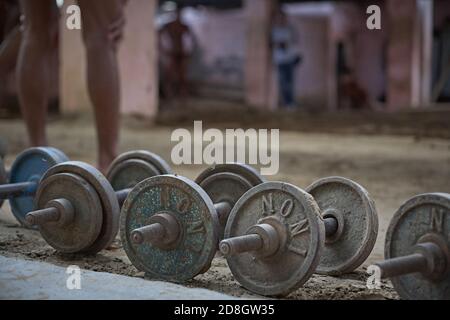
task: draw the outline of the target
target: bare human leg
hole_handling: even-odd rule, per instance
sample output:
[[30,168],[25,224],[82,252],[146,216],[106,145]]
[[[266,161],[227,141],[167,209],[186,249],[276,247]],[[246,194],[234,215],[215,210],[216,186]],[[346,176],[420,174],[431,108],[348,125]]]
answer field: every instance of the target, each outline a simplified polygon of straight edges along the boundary
[[21,5],[22,11],[25,17],[24,22],[22,40],[18,59],[17,70],[19,99],[22,113],[26,124],[30,143],[33,146],[46,145],[47,141],[45,128],[46,124],[49,89],[49,65],[51,53],[55,48],[58,24],[56,3],[52,0],[43,0],[39,1],[29,0],[21,0]]
[[121,37],[124,23],[124,16],[123,11],[124,1],[118,0],[77,0],[80,6],[82,18],[83,37],[87,55],[87,81],[90,98],[94,106],[98,140],[98,168],[104,173],[117,154],[119,132],[119,122],[120,88],[118,66],[116,52],[117,44]]

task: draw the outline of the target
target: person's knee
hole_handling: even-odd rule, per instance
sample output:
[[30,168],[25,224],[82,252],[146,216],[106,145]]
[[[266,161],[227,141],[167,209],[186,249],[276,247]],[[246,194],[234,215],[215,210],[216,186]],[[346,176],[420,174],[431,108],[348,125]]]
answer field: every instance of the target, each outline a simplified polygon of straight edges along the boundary
[[109,38],[107,30],[96,30],[94,31],[88,31],[84,33],[83,38],[86,50],[89,52],[101,52],[105,50],[113,50],[115,46],[113,41]]
[[117,44],[121,37],[121,29],[117,30],[109,26],[104,26],[100,25],[92,26],[83,29],[83,40],[87,51],[93,50],[96,51],[111,50],[115,50]]
[[54,43],[57,38],[58,30],[58,21],[47,21],[46,23],[34,24],[25,22],[23,29],[23,40],[26,45],[31,45],[35,47],[47,48],[52,47]]

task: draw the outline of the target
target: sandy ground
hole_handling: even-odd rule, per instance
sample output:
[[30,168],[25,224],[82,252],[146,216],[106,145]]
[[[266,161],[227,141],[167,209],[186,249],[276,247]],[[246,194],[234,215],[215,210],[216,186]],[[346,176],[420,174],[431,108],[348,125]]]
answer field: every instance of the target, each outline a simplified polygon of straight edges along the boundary
[[[344,129],[333,133],[313,133],[320,128],[303,132],[282,129],[280,137],[280,172],[275,176],[269,176],[268,180],[281,180],[305,187],[320,177],[339,175],[355,180],[367,188],[375,201],[380,218],[380,227],[376,246],[367,262],[355,272],[340,278],[315,275],[302,287],[286,298],[291,299],[398,299],[389,281],[384,282],[380,290],[370,290],[365,287],[366,278],[365,267],[372,262],[382,258],[385,233],[391,216],[404,201],[416,194],[435,191],[450,192],[450,152],[449,127],[442,127],[432,138],[413,129],[425,126],[412,122],[401,135],[388,135],[381,133]],[[0,211],[0,254],[50,262],[59,265],[77,264],[86,269],[143,277],[129,262],[117,238],[114,249],[104,251],[93,257],[82,257],[74,255],[64,255],[57,253],[42,240],[37,232],[21,228],[11,215],[9,207],[6,203]],[[95,163],[95,135],[90,118],[85,116],[72,116],[50,121],[49,134],[51,145],[62,149],[73,159]],[[170,153],[174,143],[170,143],[170,135],[174,127],[150,124],[146,121],[130,119],[123,120],[123,129],[121,139],[121,151],[137,149],[148,149],[170,160]],[[216,257],[209,271],[189,282],[187,286],[203,287],[237,296],[254,297],[234,280],[223,257]],[[16,154],[26,146],[26,136],[24,126],[20,120],[0,120],[0,136],[6,140],[9,146],[9,152],[6,158],[7,167],[11,164]],[[177,173],[191,178],[195,177],[205,166],[183,165],[173,167]],[[330,132],[330,123],[326,123],[324,131]],[[226,123],[222,125],[231,128],[237,125]],[[184,127],[193,127],[191,122]],[[302,117],[303,124],[308,122]]]

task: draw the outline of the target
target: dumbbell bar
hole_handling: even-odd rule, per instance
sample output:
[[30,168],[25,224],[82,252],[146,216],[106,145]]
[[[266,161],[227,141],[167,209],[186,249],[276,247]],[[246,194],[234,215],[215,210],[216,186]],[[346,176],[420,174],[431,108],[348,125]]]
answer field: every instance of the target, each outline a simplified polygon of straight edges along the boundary
[[[51,222],[58,222],[58,225],[63,226],[68,224],[72,222],[74,217],[74,208],[72,204],[69,200],[62,198],[50,200],[44,209],[35,210],[30,212],[26,215],[25,219],[28,224],[32,226],[45,224]],[[127,196],[132,189],[123,189],[125,190],[116,191],[114,192],[118,202],[120,208]]]
[[220,252],[225,256],[235,279],[248,289],[258,294],[274,296],[285,295],[296,289],[306,282],[314,272],[337,275],[350,272],[362,264],[371,252],[375,243],[378,227],[377,215],[373,202],[365,189],[353,181],[339,177],[329,177],[317,181],[307,188],[308,193],[293,185],[280,182],[267,182],[253,188],[241,197],[232,210],[226,226],[224,238],[219,245]]
[[374,263],[381,269],[381,278],[390,278],[401,298],[417,300],[428,299],[450,299],[450,194],[438,193],[429,193],[415,196],[404,203],[394,215],[391,221],[387,232],[385,246],[385,261]]
[[[275,228],[271,224],[263,223],[252,226],[252,227],[248,232],[248,234],[228,239],[222,240],[220,243],[220,252],[226,257],[246,252],[256,251],[265,256],[269,256],[275,253],[275,252],[279,247],[279,237]],[[338,227],[337,219],[330,217],[323,219],[325,230],[325,234],[326,238],[330,238],[336,234]]]

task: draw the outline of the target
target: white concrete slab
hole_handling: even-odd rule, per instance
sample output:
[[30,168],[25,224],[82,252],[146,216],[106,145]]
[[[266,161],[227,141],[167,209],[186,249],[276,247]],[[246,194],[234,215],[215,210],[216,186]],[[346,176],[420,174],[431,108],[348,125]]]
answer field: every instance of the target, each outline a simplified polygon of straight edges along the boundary
[[70,278],[73,274],[66,273],[67,269],[43,262],[30,261],[0,256],[0,299],[96,299],[112,299],[116,300],[133,299],[147,299],[176,300],[180,299],[193,300],[206,299],[210,300],[225,299],[236,299],[233,297],[205,289],[189,288],[175,284],[158,281],[153,281],[107,273],[91,271],[80,269],[80,289],[68,289],[67,282],[73,286],[77,282]]

